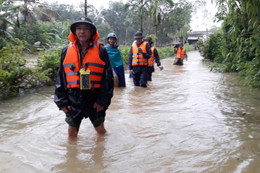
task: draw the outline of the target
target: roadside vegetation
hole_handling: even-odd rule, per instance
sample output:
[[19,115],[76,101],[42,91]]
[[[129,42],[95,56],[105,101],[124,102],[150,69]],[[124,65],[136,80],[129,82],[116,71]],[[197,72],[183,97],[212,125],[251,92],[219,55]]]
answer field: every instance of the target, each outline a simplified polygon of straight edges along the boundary
[[[125,68],[127,68],[129,50],[131,45],[134,40],[133,35],[138,29],[146,35],[152,36],[155,45],[161,58],[170,57],[174,56],[173,39],[178,38],[180,42],[187,38],[187,32],[190,30],[189,25],[191,18],[192,4],[186,1],[158,0],[146,0],[142,1],[130,0],[126,3],[112,2],[107,9],[96,10],[93,6],[89,6],[85,12],[85,4],[82,4],[82,9],[77,10],[72,6],[60,4],[53,4],[41,3],[37,1],[31,1],[13,0],[0,0],[0,97],[4,98],[17,95],[22,90],[54,84],[59,64],[60,54],[63,47],[69,43],[67,37],[70,32],[70,26],[75,18],[86,13],[96,26],[100,35],[100,41],[106,44],[106,37],[108,33],[113,32],[117,34]],[[239,73],[250,86],[259,87],[260,75],[259,49],[260,45],[259,32],[259,2],[255,0],[245,1],[240,1],[229,0],[227,5],[222,1],[217,2],[221,9],[217,15],[219,20],[224,20],[223,27],[215,33],[205,42],[200,43],[201,53],[204,57],[217,63],[213,68],[225,72],[234,71]],[[37,54],[37,63],[32,67],[28,66],[30,54]],[[186,51],[193,50],[193,46],[185,45]]]
[[[77,10],[72,6],[60,4],[52,4],[42,3],[35,1],[26,1],[20,0],[19,4],[16,0],[0,0],[0,97],[4,98],[18,95],[20,90],[54,84],[59,65],[61,49],[69,43],[67,37],[70,32],[70,26],[76,17],[87,13],[88,17],[92,19],[98,30],[100,35],[100,41],[106,44],[106,37],[108,33],[114,32],[118,35],[120,47],[125,67],[127,66],[128,57],[130,46],[134,40],[133,35],[138,30],[143,31],[144,35],[153,35],[156,45],[162,58],[173,55],[173,49],[170,45],[174,37],[184,38],[184,34],[189,30],[188,24],[190,24],[192,4],[185,1],[179,2],[157,0],[153,1],[149,0],[141,1],[130,0],[124,4],[117,2],[111,2],[109,8],[98,10],[91,6],[87,6],[87,11],[85,11],[85,4],[82,4],[82,9]],[[28,66],[29,54],[37,54],[37,63],[32,67]],[[172,20],[177,17],[182,22]]]
[[216,70],[222,72],[237,72],[241,79],[242,83],[249,85],[253,87],[260,88],[260,18],[259,14],[260,10],[260,1],[258,0],[242,1],[244,0],[232,0],[222,1],[218,0],[218,5],[220,10],[216,16],[219,20],[223,20],[222,28],[216,31],[212,34],[209,37],[205,42],[202,41],[198,43],[200,49],[200,53],[207,59],[214,62],[214,64],[211,69]]

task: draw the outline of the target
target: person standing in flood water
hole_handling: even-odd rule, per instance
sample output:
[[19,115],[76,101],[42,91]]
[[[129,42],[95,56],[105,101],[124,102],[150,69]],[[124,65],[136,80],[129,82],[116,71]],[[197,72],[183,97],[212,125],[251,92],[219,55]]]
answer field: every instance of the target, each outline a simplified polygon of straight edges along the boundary
[[109,33],[107,37],[108,46],[107,44],[105,47],[106,49],[109,55],[109,56],[114,73],[115,71],[116,76],[114,76],[114,77],[115,82],[117,78],[118,84],[114,84],[119,86],[117,87],[125,87],[126,85],[125,81],[125,77],[123,63],[121,54],[117,44],[117,35],[114,33]]
[[148,74],[147,79],[148,81],[152,81],[152,74],[155,70],[154,67],[154,63],[155,61],[160,70],[163,70],[163,66],[162,68],[158,52],[157,51],[156,47],[152,46],[153,42],[151,37],[145,37],[144,39],[151,47],[152,55],[148,60]]
[[54,101],[57,105],[66,115],[65,121],[68,123],[68,135],[70,139],[76,138],[83,118],[89,118],[98,134],[103,134],[107,132],[104,126],[106,111],[110,105],[113,94],[114,83],[112,69],[108,54],[102,43],[98,42],[99,34],[96,28],[90,19],[84,16],[77,18],[75,22],[70,27],[71,32],[68,38],[70,41],[69,45],[62,49],[59,71],[58,72],[55,90]]
[[137,31],[134,36],[135,40],[132,45],[129,54],[129,62],[128,60],[129,65],[129,69],[131,73],[133,76],[133,81],[135,86],[140,86],[146,88],[147,86],[148,59],[150,58],[152,54],[150,46],[147,42],[143,41],[143,37],[142,32],[138,31]]
[[174,65],[183,65],[183,61],[186,56],[186,60],[187,60],[187,56],[185,48],[183,48],[183,43],[181,43],[178,48],[176,52],[176,59],[174,63]]

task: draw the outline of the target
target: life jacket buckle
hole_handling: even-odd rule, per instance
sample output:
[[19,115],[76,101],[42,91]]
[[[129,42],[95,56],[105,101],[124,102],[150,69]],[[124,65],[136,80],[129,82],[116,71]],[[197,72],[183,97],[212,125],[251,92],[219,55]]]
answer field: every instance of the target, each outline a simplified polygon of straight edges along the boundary
[[74,64],[70,66],[72,67],[70,68],[73,72],[75,68],[76,68]]

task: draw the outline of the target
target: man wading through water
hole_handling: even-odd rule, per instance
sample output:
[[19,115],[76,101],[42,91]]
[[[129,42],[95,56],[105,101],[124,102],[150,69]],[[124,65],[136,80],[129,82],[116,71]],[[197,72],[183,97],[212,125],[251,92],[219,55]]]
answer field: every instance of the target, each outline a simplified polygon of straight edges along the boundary
[[142,32],[138,31],[137,31],[134,36],[135,41],[133,43],[130,50],[129,55],[129,61],[128,59],[129,69],[130,71],[133,76],[133,81],[135,86],[140,86],[146,88],[147,86],[147,82],[148,64],[148,60],[151,56],[152,54],[151,50],[150,45],[143,41],[143,37]]
[[68,123],[68,135],[70,139],[76,138],[77,137],[81,122],[83,118],[89,118],[98,134],[103,134],[107,132],[104,126],[106,111],[110,104],[113,93],[114,83],[112,69],[110,63],[109,57],[106,50],[101,43],[98,42],[99,34],[92,22],[89,18],[84,16],[78,18],[70,27],[71,32],[68,38],[71,42],[62,51],[60,65],[57,77],[54,99],[54,101],[57,105],[66,115],[65,121]]

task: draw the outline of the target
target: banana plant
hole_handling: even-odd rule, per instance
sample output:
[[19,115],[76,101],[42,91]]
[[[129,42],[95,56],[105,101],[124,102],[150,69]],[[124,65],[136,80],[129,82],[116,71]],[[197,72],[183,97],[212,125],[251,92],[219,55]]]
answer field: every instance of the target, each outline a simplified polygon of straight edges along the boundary
[[[152,22],[155,28],[155,35],[157,39],[158,28],[160,24],[161,20],[162,10],[163,12],[163,7],[164,5],[168,5],[172,8],[174,4],[172,0],[151,0],[149,4],[150,4],[148,15],[152,18]],[[155,41],[155,46],[156,44],[156,39]]]

